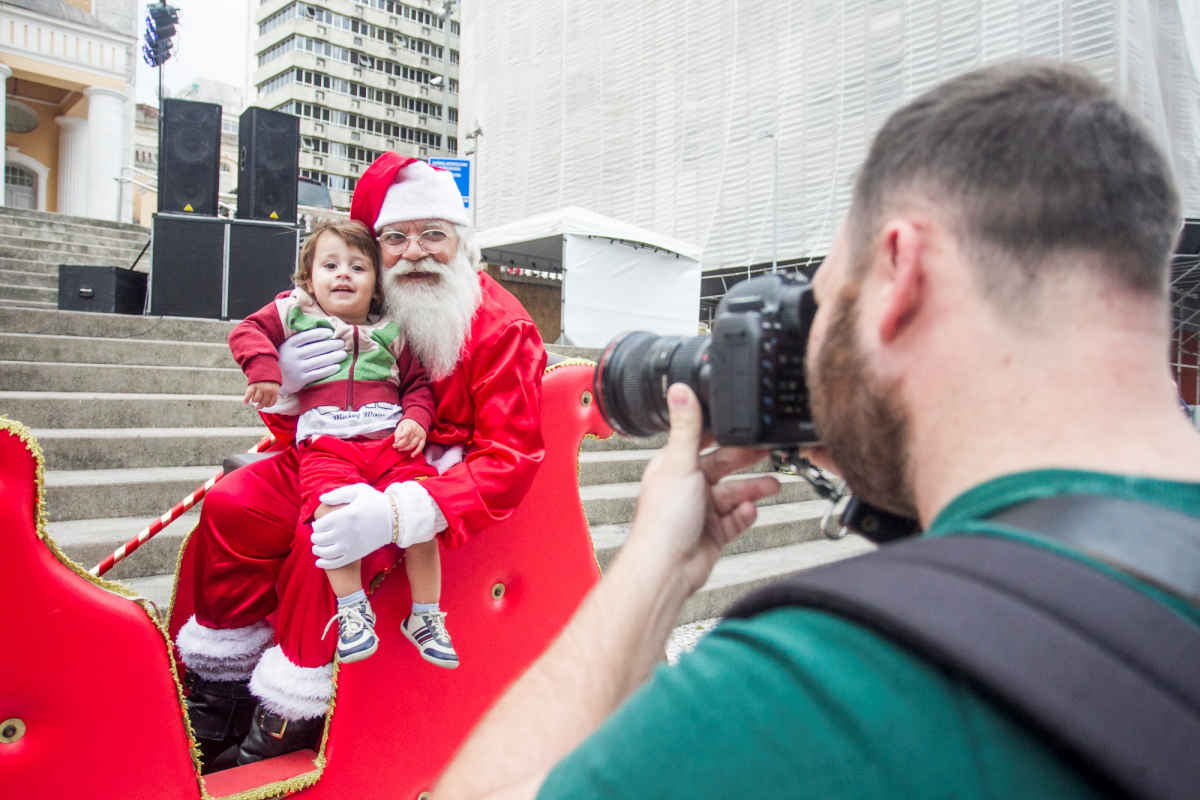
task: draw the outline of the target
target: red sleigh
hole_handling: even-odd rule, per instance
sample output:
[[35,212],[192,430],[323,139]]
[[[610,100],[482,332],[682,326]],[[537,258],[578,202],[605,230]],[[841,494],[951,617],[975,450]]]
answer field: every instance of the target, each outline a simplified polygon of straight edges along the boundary
[[[584,435],[611,436],[591,399],[591,365],[568,362],[548,368],[543,389],[543,429],[547,455],[529,492],[512,517],[480,534],[459,550],[443,551],[443,606],[451,615],[462,666],[452,672],[431,668],[397,635],[384,640],[376,656],[336,671],[334,706],[318,753],[307,751],[201,777],[186,715],[179,667],[171,640],[191,613],[190,546],[183,544],[168,626],[161,626],[146,601],[134,599],[121,585],[93,577],[65,557],[46,534],[41,449],[22,425],[0,418],[0,541],[6,562],[0,637],[0,798],[264,798],[301,792],[307,798],[417,798],[428,789],[472,727],[505,687],[547,647],[599,576],[578,488],[578,450]],[[403,570],[393,570],[373,595],[381,631],[396,631],[410,599]]]

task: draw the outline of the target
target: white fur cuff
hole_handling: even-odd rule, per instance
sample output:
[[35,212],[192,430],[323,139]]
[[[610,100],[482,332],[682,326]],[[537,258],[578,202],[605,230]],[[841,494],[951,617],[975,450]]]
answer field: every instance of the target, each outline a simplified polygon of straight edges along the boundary
[[300,667],[290,662],[278,645],[267,650],[262,656],[251,677],[249,687],[252,694],[257,697],[268,710],[287,719],[296,721],[320,717],[326,713],[333,690],[333,664],[315,668]]
[[402,548],[432,540],[437,533],[446,529],[448,524],[438,505],[417,480],[389,485],[384,493],[395,498],[401,518],[401,527],[398,545]]
[[263,652],[273,642],[273,629],[265,620],[242,628],[216,629],[202,627],[193,615],[178,632],[176,642],[182,659],[187,668],[206,680],[225,681],[248,679]]

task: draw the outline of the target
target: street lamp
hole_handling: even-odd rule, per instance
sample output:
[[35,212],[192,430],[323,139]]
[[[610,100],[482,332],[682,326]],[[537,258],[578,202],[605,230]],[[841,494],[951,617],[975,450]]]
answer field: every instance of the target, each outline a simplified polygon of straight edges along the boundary
[[778,264],[778,209],[779,205],[778,186],[778,169],[779,139],[774,131],[766,131],[758,138],[763,139],[769,138],[773,140],[774,146],[773,179],[773,244],[772,273],[776,273]]
[[480,191],[479,192],[480,180],[479,167],[480,157],[479,152],[480,142],[483,132],[477,121],[474,130],[464,136],[464,140],[473,140],[473,147],[463,154],[467,156],[474,155],[475,157],[473,168],[474,176],[474,187],[468,187],[471,194],[472,229],[476,227],[476,213],[479,201]]

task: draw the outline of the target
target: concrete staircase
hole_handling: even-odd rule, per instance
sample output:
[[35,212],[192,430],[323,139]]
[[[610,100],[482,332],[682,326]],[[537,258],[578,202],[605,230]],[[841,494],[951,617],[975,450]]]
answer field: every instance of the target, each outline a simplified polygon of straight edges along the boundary
[[[103,221],[0,206],[0,305],[38,308],[55,308],[57,303],[58,264],[130,267],[150,238],[148,229],[136,225]],[[148,249],[138,262],[137,271],[148,272],[151,256]]]
[[[89,569],[214,473],[226,456],[248,449],[266,433],[254,412],[240,402],[245,380],[228,355],[225,339],[233,323],[167,318],[162,319],[10,307],[0,300],[0,412],[32,428],[45,453],[49,532],[69,556]],[[784,476],[782,494],[765,502],[754,528],[729,548],[706,586],[686,606],[680,623],[714,618],[751,588],[802,569],[869,549],[869,545],[853,536],[839,542],[824,540],[817,528],[824,506],[804,482]],[[585,439],[580,456],[580,489],[600,566],[605,569],[624,543],[637,498],[641,474],[650,456],[665,439],[633,440],[614,437],[606,441]],[[199,516],[193,509],[107,575],[126,582],[166,609],[179,545]],[[594,356],[594,352],[552,347],[568,356]]]

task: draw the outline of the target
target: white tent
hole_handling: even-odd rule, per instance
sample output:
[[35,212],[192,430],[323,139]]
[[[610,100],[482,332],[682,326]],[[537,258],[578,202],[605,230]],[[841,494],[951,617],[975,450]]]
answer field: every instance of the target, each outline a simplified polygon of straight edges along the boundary
[[696,335],[698,326],[701,248],[576,207],[569,207],[479,232],[477,241],[486,261],[506,268],[560,276],[562,285],[561,344],[588,347],[604,347],[616,334],[629,330],[646,330],[665,335]]

